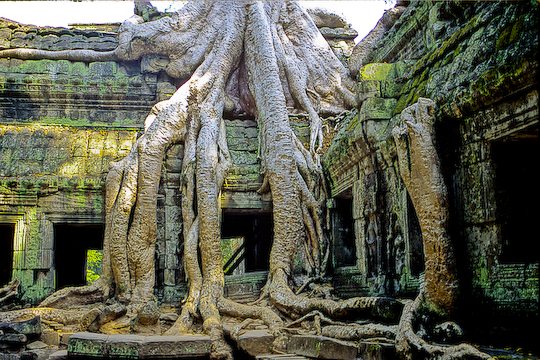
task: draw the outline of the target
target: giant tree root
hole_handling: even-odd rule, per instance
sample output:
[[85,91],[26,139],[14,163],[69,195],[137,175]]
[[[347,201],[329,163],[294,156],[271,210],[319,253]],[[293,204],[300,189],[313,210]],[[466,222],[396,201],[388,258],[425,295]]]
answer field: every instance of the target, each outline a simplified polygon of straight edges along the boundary
[[398,328],[396,339],[396,348],[399,354],[405,359],[443,359],[447,360],[456,359],[489,359],[492,357],[480,351],[471,345],[467,344],[451,345],[436,344],[430,343],[417,335],[415,329],[419,324],[421,317],[425,319],[428,314],[424,309],[425,303],[424,292],[422,291],[415,300],[408,303],[405,307]]
[[422,315],[431,315],[421,309],[428,309],[439,317],[449,317],[454,311],[459,288],[453,246],[447,231],[449,213],[448,208],[448,197],[435,144],[435,104],[431,99],[419,98],[418,102],[404,109],[401,115],[401,124],[392,130],[396,146],[400,174],[412,201],[420,223],[426,260],[425,273],[425,282],[419,295],[413,302],[406,305],[401,318],[396,339],[397,349],[403,358],[412,359],[485,359],[490,357],[467,344],[454,346],[434,345],[429,343],[416,334],[415,327]]
[[18,290],[20,283],[20,282],[17,278],[6,285],[0,288],[0,307],[5,304],[6,304],[18,295]]

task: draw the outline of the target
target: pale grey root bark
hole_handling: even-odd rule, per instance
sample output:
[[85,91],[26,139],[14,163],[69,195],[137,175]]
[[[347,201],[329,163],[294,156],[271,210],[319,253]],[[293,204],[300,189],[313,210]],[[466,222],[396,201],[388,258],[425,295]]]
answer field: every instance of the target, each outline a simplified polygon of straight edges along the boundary
[[0,288],[0,307],[5,304],[6,304],[18,295],[18,290],[20,283],[19,279],[14,279],[6,285]]
[[450,359],[473,358],[484,359],[490,357],[467,344],[453,346],[442,346],[430,344],[417,335],[413,326],[422,312],[426,315],[432,313],[446,317],[451,316],[456,306],[459,287],[453,247],[448,232],[448,196],[441,169],[439,157],[436,149],[434,125],[435,117],[435,104],[431,99],[419,98],[418,102],[404,109],[401,114],[401,124],[393,129],[393,135],[396,145],[400,175],[410,196],[421,226],[425,259],[425,268],[424,283],[418,297],[404,307],[396,338],[397,349],[403,358]]

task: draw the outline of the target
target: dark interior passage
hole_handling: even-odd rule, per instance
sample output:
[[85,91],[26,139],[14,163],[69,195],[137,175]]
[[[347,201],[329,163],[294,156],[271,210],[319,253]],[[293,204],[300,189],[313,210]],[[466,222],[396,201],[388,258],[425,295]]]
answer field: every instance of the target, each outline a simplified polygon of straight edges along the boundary
[[13,261],[14,239],[15,224],[0,224],[0,285],[4,285],[11,281],[11,277],[13,268]]
[[59,289],[68,286],[77,286],[86,285],[86,264],[87,250],[91,249],[98,250],[103,248],[103,239],[104,227],[100,224],[57,224],[54,227],[55,247],[56,288]]
[[539,249],[537,235],[537,224],[539,217],[540,195],[539,157],[538,126],[530,130],[521,132],[503,140],[493,143],[492,152],[495,168],[497,212],[498,219],[501,223],[503,240],[501,257],[501,261],[510,263],[535,262],[539,261]]
[[425,263],[422,232],[419,221],[410,196],[407,193],[407,220],[408,228],[409,246],[410,268],[411,274],[414,276],[418,276],[425,271]]
[[356,265],[356,243],[354,231],[354,223],[352,209],[353,205],[352,198],[336,198],[336,206],[334,214],[334,257],[336,267],[351,266]]
[[269,269],[269,257],[273,236],[273,221],[271,213],[261,212],[255,212],[251,213],[243,212],[235,212],[223,211],[222,226],[221,230],[223,239],[234,238],[243,238],[241,248],[231,254],[232,258],[229,264],[225,264],[225,268],[231,270],[226,272],[226,274],[230,273],[244,260],[245,272],[264,271]]

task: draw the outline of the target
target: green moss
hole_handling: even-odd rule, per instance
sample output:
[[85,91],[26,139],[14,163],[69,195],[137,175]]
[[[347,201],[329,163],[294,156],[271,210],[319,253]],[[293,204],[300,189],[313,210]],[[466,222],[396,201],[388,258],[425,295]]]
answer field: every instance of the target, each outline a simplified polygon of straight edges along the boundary
[[423,56],[415,65],[412,73],[415,74],[420,71],[424,71],[437,61],[443,58],[446,54],[451,53],[451,50],[455,48],[470,34],[480,25],[481,16],[475,16],[459,29],[453,33],[450,37],[442,42],[441,45],[431,52]]
[[371,63],[366,65],[362,67],[359,78],[362,80],[375,80],[380,81],[385,80],[390,77],[393,72],[394,65],[386,63]]

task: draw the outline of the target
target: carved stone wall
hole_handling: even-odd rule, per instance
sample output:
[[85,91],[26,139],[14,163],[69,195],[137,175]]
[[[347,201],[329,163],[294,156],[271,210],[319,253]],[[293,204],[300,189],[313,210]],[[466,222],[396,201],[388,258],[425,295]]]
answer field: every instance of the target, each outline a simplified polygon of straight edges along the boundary
[[[355,233],[359,259],[353,276],[342,277],[339,268],[335,280],[341,292],[380,292],[380,283],[389,284],[388,278],[394,279],[393,287],[384,290],[405,294],[416,286],[421,277],[415,268],[417,252],[414,210],[408,205],[405,191],[396,171],[396,155],[390,133],[400,112],[421,97],[431,98],[437,102],[437,142],[451,202],[451,236],[457,251],[464,296],[469,312],[464,315],[471,325],[489,322],[493,328],[521,324],[505,336],[527,338],[527,331],[538,321],[539,293],[539,261],[534,220],[516,222],[522,230],[510,232],[509,206],[519,206],[519,214],[528,219],[531,213],[538,218],[538,187],[527,180],[538,178],[537,156],[538,140],[538,4],[527,3],[412,1],[393,26],[361,63],[366,64],[359,71],[358,91],[360,103],[357,114],[341,123],[337,136],[323,160],[328,172],[333,196],[346,196],[351,190],[355,212]],[[370,259],[368,238],[373,231],[378,232],[381,241],[389,256],[396,256],[374,273],[366,267],[377,262],[385,252],[376,252],[376,259]],[[503,196],[522,199],[511,203]],[[504,155],[511,150],[515,160]],[[399,259],[399,252],[405,252],[404,259]],[[516,169],[514,175],[506,169]]]
[[[104,181],[111,162],[119,160],[127,154],[143,127],[144,120],[152,105],[173,95],[177,84],[162,71],[163,59],[148,56],[136,62],[95,62],[91,63],[45,60],[0,59],[0,224],[15,224],[12,276],[21,279],[21,298],[23,302],[36,303],[55,290],[55,224],[104,224],[103,200]],[[165,302],[176,303],[181,300],[186,287],[181,259],[182,235],[179,183],[183,146],[177,144],[169,149],[164,165],[158,200],[158,236],[156,256],[157,296]],[[259,171],[257,125],[253,120],[226,120],[227,138],[233,162],[222,192],[222,208],[243,211],[271,211],[271,199],[255,193],[262,181]],[[116,26],[80,26],[76,29],[37,27],[0,19],[0,48],[23,47],[49,50],[88,49],[103,51],[114,49],[117,43]],[[253,298],[263,284],[264,274],[254,273],[227,279],[227,291],[232,298]],[[306,140],[309,135],[307,120],[301,115],[291,116],[291,123],[300,138]],[[347,46],[352,46],[352,29],[344,36],[333,24],[330,39],[348,38]]]

